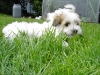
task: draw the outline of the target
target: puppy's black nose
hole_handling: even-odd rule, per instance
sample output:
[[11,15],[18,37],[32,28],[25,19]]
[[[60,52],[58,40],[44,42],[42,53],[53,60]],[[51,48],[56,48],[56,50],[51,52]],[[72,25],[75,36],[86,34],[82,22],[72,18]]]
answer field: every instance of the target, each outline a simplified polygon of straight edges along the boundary
[[73,30],[73,34],[74,32],[75,34],[79,31],[77,30]]

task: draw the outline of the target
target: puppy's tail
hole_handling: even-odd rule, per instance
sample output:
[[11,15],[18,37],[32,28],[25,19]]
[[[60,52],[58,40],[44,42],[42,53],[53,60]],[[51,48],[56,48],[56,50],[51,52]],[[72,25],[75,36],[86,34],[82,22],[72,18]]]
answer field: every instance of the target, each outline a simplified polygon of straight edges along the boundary
[[65,8],[73,12],[75,12],[75,8],[76,9],[74,5],[70,4],[68,4],[64,6]]

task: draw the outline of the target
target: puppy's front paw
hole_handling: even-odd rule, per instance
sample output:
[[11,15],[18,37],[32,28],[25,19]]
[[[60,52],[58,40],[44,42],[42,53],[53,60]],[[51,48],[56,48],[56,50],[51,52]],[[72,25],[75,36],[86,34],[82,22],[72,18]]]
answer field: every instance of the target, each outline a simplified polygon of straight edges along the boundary
[[62,45],[66,47],[68,46],[68,43],[65,41],[63,41]]

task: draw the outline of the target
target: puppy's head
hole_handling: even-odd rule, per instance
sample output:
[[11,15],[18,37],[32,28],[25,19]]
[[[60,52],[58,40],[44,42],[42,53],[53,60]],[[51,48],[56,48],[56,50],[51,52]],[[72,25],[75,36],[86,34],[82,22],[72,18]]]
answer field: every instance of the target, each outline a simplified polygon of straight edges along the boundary
[[80,25],[80,19],[78,15],[79,14],[77,14],[73,12],[67,12],[65,13],[57,14],[54,16],[53,25],[53,26],[57,27],[56,28],[59,32],[63,31],[63,33],[69,36],[70,37],[71,37],[75,34],[82,35],[82,31]]

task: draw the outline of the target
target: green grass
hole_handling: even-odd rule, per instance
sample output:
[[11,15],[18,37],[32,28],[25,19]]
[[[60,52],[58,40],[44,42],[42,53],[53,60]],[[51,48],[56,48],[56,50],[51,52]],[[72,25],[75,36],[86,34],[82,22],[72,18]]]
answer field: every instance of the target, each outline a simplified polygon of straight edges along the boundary
[[[8,40],[3,38],[3,36],[0,37],[0,75],[100,75],[100,25],[95,23],[82,23],[81,25],[83,32],[83,37],[74,36],[74,37],[68,40],[69,44],[69,46],[67,47],[63,47],[62,44],[62,38],[60,35],[56,38],[54,38],[54,36],[52,32],[47,33],[40,38],[38,39],[34,38],[34,36],[30,38],[27,36],[21,36],[21,38],[15,38],[13,42],[9,41]],[[24,18],[13,18],[10,16],[1,14],[0,17],[0,32],[2,35],[2,28],[9,23],[13,22],[14,21],[23,21],[32,22],[36,21],[43,22],[43,20],[39,20]]]

